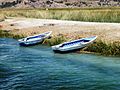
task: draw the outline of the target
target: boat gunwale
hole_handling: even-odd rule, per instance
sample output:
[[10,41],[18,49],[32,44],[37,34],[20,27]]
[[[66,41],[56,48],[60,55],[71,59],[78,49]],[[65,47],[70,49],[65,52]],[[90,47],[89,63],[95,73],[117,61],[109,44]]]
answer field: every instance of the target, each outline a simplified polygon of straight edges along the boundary
[[[41,39],[43,38],[44,39],[44,37],[46,37],[52,33],[52,31],[45,32],[37,35],[34,35],[34,36],[28,36],[29,37],[23,38],[18,40],[19,42],[27,42],[28,40],[26,39],[31,38],[31,39],[35,39],[35,36],[36,38]],[[44,37],[39,37],[40,35],[44,35]],[[37,36],[38,36],[38,37]]]
[[[83,41],[84,43],[80,43],[82,44],[86,44],[89,43],[93,41],[98,37],[96,36],[91,36],[93,37],[84,38],[80,38],[82,39],[75,40],[68,42],[63,43],[58,47],[62,47],[61,48],[65,46],[73,46],[73,44],[71,43],[73,43],[77,44],[78,42],[78,44]],[[87,42],[84,42],[86,39]],[[90,40],[88,40],[89,38]],[[92,39],[90,39],[90,38],[91,38]]]

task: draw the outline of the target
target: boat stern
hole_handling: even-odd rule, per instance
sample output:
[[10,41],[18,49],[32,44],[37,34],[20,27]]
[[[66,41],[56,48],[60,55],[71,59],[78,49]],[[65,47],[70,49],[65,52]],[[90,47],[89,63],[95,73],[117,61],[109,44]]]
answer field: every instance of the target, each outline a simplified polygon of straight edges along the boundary
[[52,49],[55,50],[59,50],[59,49],[61,45],[62,44],[53,46],[52,45]]
[[58,47],[56,46],[52,46],[53,51],[54,50],[58,50]]

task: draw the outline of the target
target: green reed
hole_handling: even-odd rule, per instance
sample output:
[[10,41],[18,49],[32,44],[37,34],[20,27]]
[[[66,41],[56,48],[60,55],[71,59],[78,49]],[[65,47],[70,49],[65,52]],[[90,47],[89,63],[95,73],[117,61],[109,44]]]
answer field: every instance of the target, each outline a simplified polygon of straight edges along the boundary
[[59,44],[65,42],[67,39],[63,36],[54,36],[56,37],[52,37],[51,39],[45,39],[43,43],[44,44],[51,46]]
[[99,40],[94,43],[88,46],[85,50],[86,51],[98,53],[102,55],[113,56],[120,56],[120,42],[116,42],[106,43],[105,41]]
[[25,37],[24,35],[17,35],[13,34],[10,32],[2,30],[0,30],[0,37],[6,38],[10,38],[19,39]]
[[[120,42],[115,41],[117,42],[106,43],[105,41],[100,40],[96,40],[95,42],[89,45],[85,48],[82,50],[84,51],[96,53],[103,55],[110,56],[120,56]],[[44,44],[51,46],[59,44],[70,40],[68,39],[64,36],[57,36],[55,37],[54,37],[50,39],[46,39],[43,43]]]
[[[91,44],[87,47],[82,50],[84,51],[98,53],[102,55],[111,56],[120,56],[120,42],[115,41],[117,42],[106,43],[105,41],[99,40],[95,40],[97,41]],[[42,44],[49,45],[50,46],[57,45],[64,42],[68,41],[70,40],[65,37],[66,36],[61,35],[59,36],[55,36],[49,39],[45,39]],[[0,37],[5,37],[17,39],[25,37],[24,35],[17,35],[13,34],[10,32],[5,31],[1,30],[0,31]]]
[[34,18],[49,19],[56,19],[67,20],[82,21],[98,22],[115,22],[119,23],[120,21],[120,8],[85,8],[85,9],[83,8],[81,9],[8,9],[10,10],[4,9],[2,10],[1,8],[0,12],[0,16],[16,17],[21,17]]

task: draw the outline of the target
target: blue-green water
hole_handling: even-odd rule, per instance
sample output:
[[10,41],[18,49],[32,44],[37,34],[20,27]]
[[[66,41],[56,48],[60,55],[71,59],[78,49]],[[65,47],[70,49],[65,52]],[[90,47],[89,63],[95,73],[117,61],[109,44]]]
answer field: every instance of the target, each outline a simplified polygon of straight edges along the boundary
[[46,46],[39,45],[30,47],[21,47],[19,46],[17,41],[12,39],[4,38],[0,38],[0,90],[81,90],[120,90],[120,58],[118,57],[107,57],[99,56],[88,54],[78,54],[74,53],[66,54],[57,54],[53,53],[51,48]]

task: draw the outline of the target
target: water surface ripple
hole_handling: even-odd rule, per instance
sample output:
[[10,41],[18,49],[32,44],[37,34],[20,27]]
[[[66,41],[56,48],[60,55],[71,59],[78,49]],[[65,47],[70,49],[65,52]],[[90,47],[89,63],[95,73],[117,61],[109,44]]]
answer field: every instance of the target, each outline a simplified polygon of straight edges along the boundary
[[90,54],[77,54],[73,53],[65,54],[57,54],[53,53],[50,47],[40,45],[29,47],[21,47],[19,46],[17,41],[13,39],[7,38],[0,38],[0,89],[3,90],[81,90],[120,90],[120,58],[118,57],[110,57],[98,56]]

